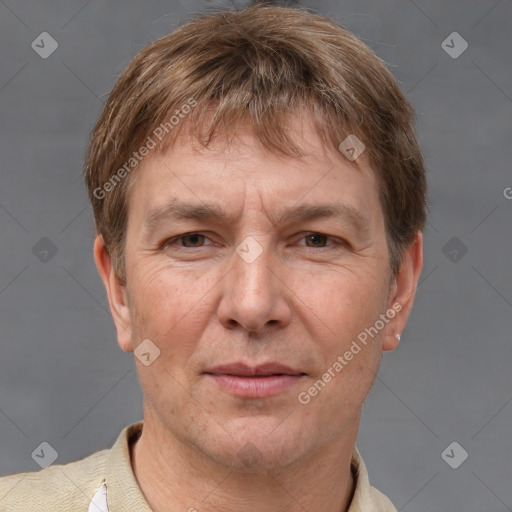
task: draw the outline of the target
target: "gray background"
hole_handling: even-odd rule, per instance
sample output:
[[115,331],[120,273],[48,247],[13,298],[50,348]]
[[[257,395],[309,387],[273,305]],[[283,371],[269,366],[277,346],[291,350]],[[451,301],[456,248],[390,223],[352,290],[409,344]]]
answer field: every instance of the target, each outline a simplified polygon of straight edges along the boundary
[[[418,130],[429,171],[430,214],[425,236],[425,265],[414,310],[397,351],[385,354],[379,375],[365,406],[358,443],[373,483],[403,511],[486,512],[512,510],[512,383],[510,367],[512,360],[512,274],[509,261],[512,253],[512,201],[505,196],[512,185],[511,160],[512,80],[511,1],[410,1],[406,0],[324,1],[301,3],[340,20],[359,35],[387,62],[418,113]],[[88,135],[117,76],[139,48],[170,31],[194,12],[210,9],[206,1],[8,1],[0,1],[0,341],[0,475],[39,469],[30,454],[44,440],[58,451],[58,463],[65,463],[110,446],[125,425],[142,419],[142,400],[132,357],[118,348],[106,298],[92,258],[93,221],[80,174]],[[42,59],[30,46],[42,31],[48,31],[60,46],[48,59]],[[440,455],[451,442],[457,441],[470,455],[458,469],[452,469]],[[455,30],[470,44],[467,50],[455,60],[440,45]],[[43,236],[51,240],[57,252],[41,253],[50,246]]]

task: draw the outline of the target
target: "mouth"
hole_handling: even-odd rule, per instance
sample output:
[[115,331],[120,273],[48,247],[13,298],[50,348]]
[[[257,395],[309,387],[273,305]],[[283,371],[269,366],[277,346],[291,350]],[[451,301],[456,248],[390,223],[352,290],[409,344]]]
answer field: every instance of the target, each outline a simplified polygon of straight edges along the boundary
[[231,394],[245,398],[262,398],[272,396],[282,392],[294,385],[307,374],[279,363],[272,362],[257,366],[251,366],[244,363],[236,363],[218,366],[207,370],[203,373],[213,380],[219,388]]

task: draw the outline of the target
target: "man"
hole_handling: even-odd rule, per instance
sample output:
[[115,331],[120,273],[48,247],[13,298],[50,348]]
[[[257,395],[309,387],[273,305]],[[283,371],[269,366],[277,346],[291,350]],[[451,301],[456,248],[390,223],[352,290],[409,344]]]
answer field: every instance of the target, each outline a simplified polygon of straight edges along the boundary
[[84,171],[96,222],[95,261],[104,282],[121,349],[133,352],[144,397],[144,421],[124,429],[113,448],[69,464],[2,478],[0,488],[1,511],[233,511],[390,512],[396,510],[388,499],[369,484],[366,468],[355,445],[363,404],[374,381],[383,350],[395,349],[410,312],[422,266],[422,231],[425,221],[425,168],[412,125],[413,111],[384,64],[366,45],[329,18],[301,10],[262,6],[201,16],[140,51],[119,78],[92,133]]

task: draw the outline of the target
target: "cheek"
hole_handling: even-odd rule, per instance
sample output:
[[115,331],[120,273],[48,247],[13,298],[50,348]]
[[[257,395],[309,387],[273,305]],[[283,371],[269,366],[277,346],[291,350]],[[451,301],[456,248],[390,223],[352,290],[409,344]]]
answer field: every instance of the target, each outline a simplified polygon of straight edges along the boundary
[[208,312],[210,308],[208,297],[208,291],[211,287],[206,280],[193,279],[176,269],[170,269],[163,271],[152,269],[132,275],[133,299],[130,306],[134,331],[140,339],[148,338],[154,340],[164,350],[172,347],[174,353],[187,350],[189,339],[195,339],[204,327],[204,322],[208,321]]
[[[365,399],[375,379],[380,360],[381,332],[371,336],[365,331],[374,325],[386,308],[386,290],[381,280],[371,277],[375,274],[368,272],[364,274],[339,270],[321,279],[317,278],[315,287],[301,290],[301,295],[304,299],[303,313],[308,319],[310,336],[321,362],[318,368],[318,374],[313,375],[308,385],[313,387],[304,390],[324,413],[328,415],[333,414],[333,420],[348,421],[350,412],[358,409]],[[343,404],[344,412],[338,408]]]
[[189,398],[188,393],[183,393],[183,386],[187,387],[193,356],[197,349],[197,344],[211,315],[207,284],[198,279],[191,280],[178,271],[169,271],[153,273],[146,272],[131,276],[133,300],[130,305],[132,321],[134,344],[138,345],[142,340],[149,339],[159,348],[160,354],[150,365],[146,366],[136,360],[138,376],[147,400],[165,405],[166,410],[172,415],[173,411],[185,407]]
[[300,292],[296,289],[303,305],[302,310],[304,314],[310,321],[310,327],[316,331],[313,339],[325,341],[327,352],[343,350],[360,332],[374,324],[386,307],[386,291],[382,281],[373,276],[370,272],[365,273],[340,270],[321,276],[316,276],[313,282],[314,286],[301,286]]

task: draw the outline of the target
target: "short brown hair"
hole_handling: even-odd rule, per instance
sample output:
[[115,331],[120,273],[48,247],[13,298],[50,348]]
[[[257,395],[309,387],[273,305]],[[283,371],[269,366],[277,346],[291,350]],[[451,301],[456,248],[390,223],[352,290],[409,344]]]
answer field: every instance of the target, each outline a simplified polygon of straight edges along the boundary
[[[333,19],[301,9],[263,5],[232,11],[215,12],[201,15],[139,51],[119,77],[92,132],[84,169],[85,179],[93,209],[97,233],[102,234],[118,277],[125,281],[124,251],[127,216],[127,191],[133,176],[127,174],[138,165],[134,153],[158,138],[158,151],[166,151],[185,127],[205,146],[217,135],[235,135],[238,122],[249,120],[258,140],[269,150],[295,158],[304,155],[287,133],[287,121],[301,109],[311,113],[317,130],[323,141],[336,147],[350,134],[356,135],[366,146],[366,154],[376,174],[384,217],[392,274],[396,275],[400,269],[402,252],[414,239],[416,232],[424,228],[426,216],[426,179],[423,159],[413,127],[414,111],[384,63],[367,45]],[[173,115],[179,122],[171,123]]]

